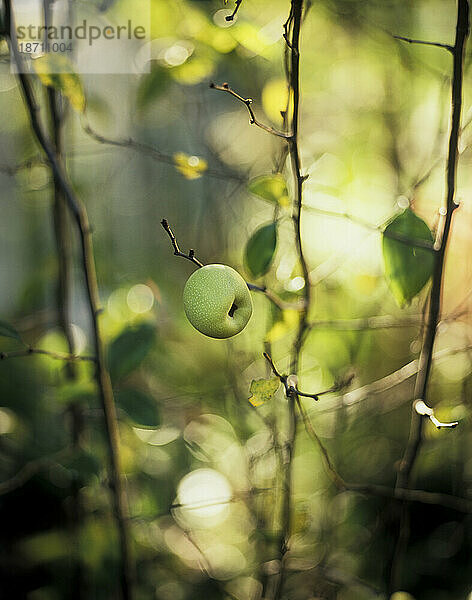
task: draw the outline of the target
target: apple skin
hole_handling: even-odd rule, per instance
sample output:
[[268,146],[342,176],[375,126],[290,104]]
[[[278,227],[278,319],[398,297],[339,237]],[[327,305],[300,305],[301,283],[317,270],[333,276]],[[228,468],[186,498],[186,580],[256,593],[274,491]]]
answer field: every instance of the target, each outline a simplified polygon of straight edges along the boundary
[[220,339],[232,337],[242,331],[251,317],[253,308],[251,296],[246,283],[239,273],[229,266],[218,264],[210,264],[198,269],[189,277],[184,288],[183,297],[184,310],[189,321],[197,330],[209,337]]

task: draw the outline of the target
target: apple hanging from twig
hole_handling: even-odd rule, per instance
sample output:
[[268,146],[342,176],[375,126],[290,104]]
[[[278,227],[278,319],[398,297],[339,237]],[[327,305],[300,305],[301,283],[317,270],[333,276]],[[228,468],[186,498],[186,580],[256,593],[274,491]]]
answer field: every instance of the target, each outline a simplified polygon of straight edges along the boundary
[[183,294],[183,302],[186,315],[191,324],[199,331],[207,336],[220,339],[232,337],[242,331],[247,324],[252,314],[252,300],[246,283],[239,273],[229,266],[220,264],[209,264],[195,271],[189,278],[186,283]]

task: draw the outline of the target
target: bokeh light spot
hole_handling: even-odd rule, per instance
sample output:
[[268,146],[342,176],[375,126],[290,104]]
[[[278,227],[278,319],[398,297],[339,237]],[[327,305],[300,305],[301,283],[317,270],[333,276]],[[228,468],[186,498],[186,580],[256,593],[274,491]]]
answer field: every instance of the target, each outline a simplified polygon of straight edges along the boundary
[[14,415],[9,409],[2,407],[0,410],[0,435],[4,434],[9,433],[13,431],[15,422]]
[[191,516],[200,517],[214,517],[219,515],[225,511],[227,507],[226,504],[232,499],[232,492],[231,487],[227,479],[220,473],[212,469],[198,469],[185,476],[180,482],[178,488],[178,502],[190,508]]
[[147,285],[141,284],[137,284],[130,289],[127,295],[127,304],[130,310],[137,314],[141,314],[149,311],[153,307],[154,301],[154,295],[151,289]]

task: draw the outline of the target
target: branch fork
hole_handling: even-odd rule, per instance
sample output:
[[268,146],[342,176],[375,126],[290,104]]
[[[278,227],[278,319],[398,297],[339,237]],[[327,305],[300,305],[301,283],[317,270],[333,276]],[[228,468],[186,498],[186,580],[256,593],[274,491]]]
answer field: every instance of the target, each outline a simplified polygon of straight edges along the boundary
[[276,367],[270,355],[266,351],[262,354],[268,362],[274,375],[278,378],[283,385],[285,390],[285,395],[288,397],[306,397],[318,401],[320,396],[330,393],[338,391],[348,386],[354,377],[353,373],[346,378],[341,379],[330,388],[321,392],[315,393],[307,393],[298,389],[298,378],[295,374],[287,375],[281,374]]
[[173,232],[166,219],[162,219],[161,224],[169,236],[174,250],[174,255],[184,258],[191,261],[195,265],[200,268],[204,266],[200,261],[196,258],[194,249],[189,249],[188,255],[181,251],[176,238]]
[[209,87],[218,91],[226,92],[235,98],[240,102],[245,105],[248,111],[249,115],[250,124],[253,124],[262,129],[268,133],[289,141],[293,140],[293,134],[288,134],[266,125],[258,121],[252,108],[253,98],[245,98],[230,87],[230,85],[226,82],[220,85],[211,82]]

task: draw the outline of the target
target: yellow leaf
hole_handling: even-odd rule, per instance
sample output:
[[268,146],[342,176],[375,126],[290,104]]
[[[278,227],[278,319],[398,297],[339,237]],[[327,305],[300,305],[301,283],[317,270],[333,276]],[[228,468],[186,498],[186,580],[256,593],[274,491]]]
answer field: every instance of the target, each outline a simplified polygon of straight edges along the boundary
[[287,187],[284,177],[279,172],[278,174],[268,175],[262,175],[251,180],[248,185],[248,188],[251,193],[270,202],[278,204],[282,207],[290,207],[290,202]]
[[276,376],[269,379],[264,379],[254,380],[251,382],[250,391],[251,395],[248,401],[255,407],[259,407],[271,399],[279,387],[280,383],[279,379]]
[[280,77],[267,82],[262,91],[262,103],[264,111],[269,118],[275,123],[280,124],[282,121],[281,111],[287,110],[288,94],[288,87],[286,81]]
[[197,156],[191,156],[179,151],[178,153],[174,154],[174,161],[176,169],[187,179],[191,180],[200,178],[207,169],[208,167],[206,160]]
[[78,74],[74,72],[72,63],[64,56],[59,54],[51,53],[43,56],[33,61],[34,68],[39,78],[43,85],[54,88],[62,93],[67,98],[74,109],[79,112],[84,112],[86,103],[82,82]]

